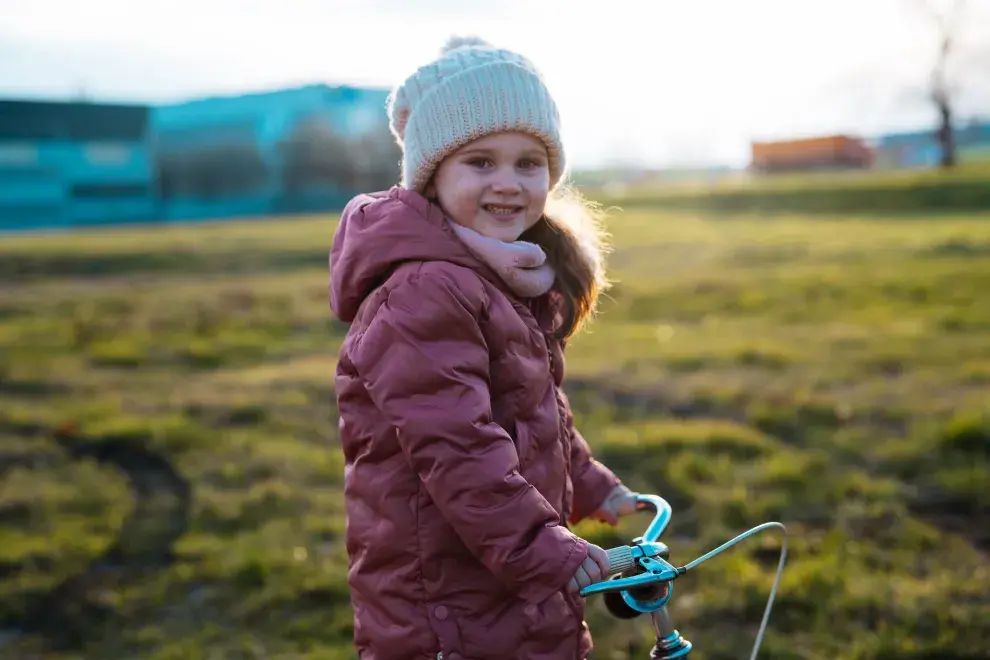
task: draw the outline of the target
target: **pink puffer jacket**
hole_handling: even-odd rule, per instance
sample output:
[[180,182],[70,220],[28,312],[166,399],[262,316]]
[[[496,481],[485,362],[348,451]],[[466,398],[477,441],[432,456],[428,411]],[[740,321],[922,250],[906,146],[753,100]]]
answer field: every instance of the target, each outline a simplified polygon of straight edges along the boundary
[[546,334],[550,316],[548,296],[528,301],[517,299],[488,267],[473,257],[445,223],[440,209],[415,192],[393,187],[389,192],[358,196],[346,207],[331,252],[331,306],[336,316],[352,325],[340,351],[336,379],[340,432],[345,457],[346,541],[350,558],[349,583],[354,611],[354,641],[362,659],[583,659],[592,648],[581,597],[566,594],[566,586],[587,554],[587,544],[566,527],[596,510],[619,479],[591,457],[588,446],[573,426],[569,407],[559,388],[563,375],[562,346]]

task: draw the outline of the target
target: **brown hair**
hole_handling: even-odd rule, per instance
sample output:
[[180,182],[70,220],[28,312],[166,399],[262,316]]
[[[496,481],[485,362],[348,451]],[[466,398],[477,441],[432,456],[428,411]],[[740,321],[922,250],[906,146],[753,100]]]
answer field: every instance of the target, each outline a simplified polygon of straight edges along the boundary
[[605,275],[604,256],[608,249],[607,236],[602,224],[604,214],[598,205],[583,198],[577,190],[566,186],[560,186],[553,192],[539,221],[520,236],[519,240],[532,242],[541,246],[547,254],[548,261],[557,274],[554,289],[561,295],[563,303],[562,322],[553,332],[558,339],[566,340],[578,331],[596,312],[599,295],[610,285]]

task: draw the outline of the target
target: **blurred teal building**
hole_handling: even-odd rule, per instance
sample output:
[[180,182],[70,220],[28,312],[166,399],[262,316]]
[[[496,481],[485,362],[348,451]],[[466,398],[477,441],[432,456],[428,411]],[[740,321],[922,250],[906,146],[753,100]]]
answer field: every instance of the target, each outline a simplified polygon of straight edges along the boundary
[[[892,168],[924,168],[937,167],[941,159],[941,148],[936,130],[932,129],[889,134],[880,136],[875,143],[876,161],[877,167]],[[958,161],[962,163],[982,161],[990,161],[990,119],[974,119],[954,129]]]
[[23,100],[2,100],[0,104],[0,230],[67,227],[107,223],[147,221],[155,217],[157,204],[149,136],[150,110],[147,106]]
[[399,154],[388,131],[385,110],[387,91],[346,86],[310,85],[298,88],[195,100],[156,107],[152,111],[152,146],[160,179],[159,188],[166,219],[269,215],[340,207],[359,190],[371,187],[386,187],[398,179]]
[[387,90],[343,86],[309,85],[296,88],[191,100],[154,106],[23,100],[0,101],[0,230],[63,228],[110,223],[199,220],[340,209],[357,191],[386,188],[398,181],[400,153],[389,132],[385,112]]

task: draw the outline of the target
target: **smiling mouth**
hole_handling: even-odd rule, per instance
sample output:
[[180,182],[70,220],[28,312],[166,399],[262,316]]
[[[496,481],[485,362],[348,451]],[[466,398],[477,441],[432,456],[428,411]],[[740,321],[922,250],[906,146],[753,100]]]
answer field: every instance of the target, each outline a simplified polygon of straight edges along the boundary
[[524,206],[512,205],[485,204],[482,208],[489,213],[496,216],[509,217],[516,215],[524,210]]

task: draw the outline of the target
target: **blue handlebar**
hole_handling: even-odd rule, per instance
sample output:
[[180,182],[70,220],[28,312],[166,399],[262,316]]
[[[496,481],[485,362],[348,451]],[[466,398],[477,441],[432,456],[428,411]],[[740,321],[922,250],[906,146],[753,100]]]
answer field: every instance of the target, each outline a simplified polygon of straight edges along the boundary
[[668,554],[667,546],[658,540],[665,530],[672,517],[672,509],[668,502],[658,495],[636,494],[636,507],[637,511],[652,511],[656,514],[643,535],[634,539],[631,546],[621,546],[607,550],[612,574],[621,576],[595,583],[583,588],[579,593],[585,597],[598,593],[621,592],[621,597],[632,610],[642,613],[652,613],[663,607],[671,597],[673,590],[670,584],[659,597],[644,601],[633,596],[629,591],[637,588],[669,582],[685,572],[665,561]]
[[636,509],[640,511],[652,509],[655,513],[654,518],[644,533],[641,539],[646,542],[654,542],[658,540],[665,530],[671,519],[672,515],[672,509],[668,502],[661,497],[654,495],[637,494],[636,499]]
[[[756,657],[767,625],[775,594],[778,588],[787,553],[787,530],[780,522],[767,522],[752,528],[683,566],[678,567],[666,561],[669,555],[667,546],[659,540],[672,518],[672,509],[668,502],[658,495],[636,494],[636,511],[654,511],[654,517],[642,536],[635,538],[630,545],[607,549],[611,577],[583,588],[579,592],[584,597],[598,593],[605,594],[606,600],[619,598],[634,616],[644,613],[650,614],[657,634],[657,643],[650,657],[665,660],[680,660],[690,653],[692,645],[673,628],[665,607],[673,594],[673,580],[704,562],[756,533],[772,528],[780,529],[784,534],[780,558],[761,625],[752,650],[751,660]],[[627,614],[617,614],[627,619]]]

